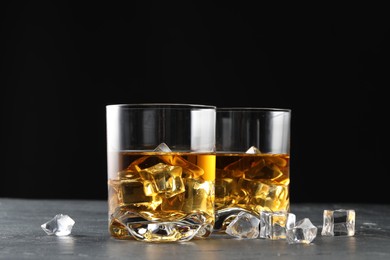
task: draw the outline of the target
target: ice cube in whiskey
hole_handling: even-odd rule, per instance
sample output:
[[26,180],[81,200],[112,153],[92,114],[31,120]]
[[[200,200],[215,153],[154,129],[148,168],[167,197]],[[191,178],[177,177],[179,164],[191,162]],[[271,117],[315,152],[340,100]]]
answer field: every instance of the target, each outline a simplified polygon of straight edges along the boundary
[[290,156],[287,154],[263,154],[256,147],[252,147],[245,153],[229,153],[217,152],[216,157],[215,207],[216,209],[216,224],[213,230],[217,233],[225,231],[227,225],[224,221],[230,221],[233,215],[237,215],[239,211],[246,211],[259,216],[261,211],[289,211],[290,207],[289,192],[290,173],[289,168]]

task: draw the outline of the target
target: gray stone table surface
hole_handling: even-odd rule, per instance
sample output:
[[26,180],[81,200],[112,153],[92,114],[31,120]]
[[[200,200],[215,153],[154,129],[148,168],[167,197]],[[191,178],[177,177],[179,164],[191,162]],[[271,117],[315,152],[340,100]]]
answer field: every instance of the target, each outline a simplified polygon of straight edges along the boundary
[[[390,205],[352,204],[291,204],[291,212],[296,214],[297,220],[308,217],[318,228],[318,234],[311,244],[289,244],[284,240],[246,239],[239,239],[223,235],[214,234],[210,237],[202,240],[198,239],[182,243],[151,243],[132,240],[117,240],[109,236],[107,221],[107,205],[106,201],[84,200],[48,200],[0,198],[0,259],[155,259],[159,260],[170,259],[206,259],[210,260],[217,259],[322,259],[390,259]],[[353,237],[327,237],[321,236],[323,209],[341,209],[343,208],[356,210],[356,231]],[[75,220],[75,224],[70,235],[65,237],[49,236],[42,230],[41,225],[59,213],[66,214]]]

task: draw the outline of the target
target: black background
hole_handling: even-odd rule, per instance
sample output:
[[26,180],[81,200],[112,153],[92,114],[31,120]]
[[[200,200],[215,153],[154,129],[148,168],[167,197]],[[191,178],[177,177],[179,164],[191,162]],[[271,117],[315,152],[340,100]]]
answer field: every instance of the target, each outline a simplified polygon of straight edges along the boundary
[[389,203],[389,126],[388,92],[389,82],[389,16],[386,7],[370,5],[281,5],[255,5],[245,1],[129,1],[125,4],[113,1],[99,2],[71,1],[2,1],[0,5],[1,33],[0,37],[1,135],[0,197],[86,199],[106,199],[106,166],[105,105],[117,103],[168,102],[238,106],[292,108],[291,157],[291,202],[336,202]]

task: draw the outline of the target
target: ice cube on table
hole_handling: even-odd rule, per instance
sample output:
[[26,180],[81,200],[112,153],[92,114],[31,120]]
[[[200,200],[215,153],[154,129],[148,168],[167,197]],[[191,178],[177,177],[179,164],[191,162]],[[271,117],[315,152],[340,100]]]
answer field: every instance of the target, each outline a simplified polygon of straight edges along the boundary
[[317,227],[313,225],[309,218],[303,218],[295,223],[295,225],[286,229],[286,238],[288,243],[291,244],[309,244],[316,238],[318,229]]
[[72,218],[67,215],[63,214],[56,214],[52,219],[45,223],[41,225],[41,228],[45,231],[47,235],[66,236],[70,234],[75,222]]
[[322,236],[353,236],[355,233],[355,217],[356,215],[354,209],[343,209],[329,210],[325,209],[323,213],[323,225],[321,233]]
[[271,239],[271,240],[286,239],[286,229],[292,228],[295,224],[296,218],[295,214],[287,212],[286,210],[274,211],[276,212],[268,211],[260,211],[260,238]]
[[258,238],[259,234],[259,227],[260,219],[257,217],[249,213],[242,211],[237,215],[227,227],[225,232],[231,236],[244,239],[244,238],[249,239],[253,239]]

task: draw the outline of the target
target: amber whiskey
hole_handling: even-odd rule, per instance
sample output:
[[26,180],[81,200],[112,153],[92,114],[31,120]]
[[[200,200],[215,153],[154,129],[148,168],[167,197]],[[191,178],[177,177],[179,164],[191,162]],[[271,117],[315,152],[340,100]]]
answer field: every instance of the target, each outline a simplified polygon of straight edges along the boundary
[[201,238],[208,237],[212,232],[215,219],[214,203],[215,181],[215,154],[168,152],[127,152],[111,153],[111,165],[117,165],[109,170],[108,186],[109,208],[109,230],[112,236],[119,239],[135,239],[154,242],[175,241],[185,241],[195,237]]
[[220,152],[216,154],[216,172],[215,195],[215,206],[217,217],[219,223],[215,230],[223,230],[227,225],[229,220],[237,214],[241,210],[250,212],[258,216],[262,210],[272,211],[289,210],[290,205],[289,194],[290,173],[289,166],[291,157],[287,154],[267,154],[257,153],[253,154],[241,153],[224,153]]

